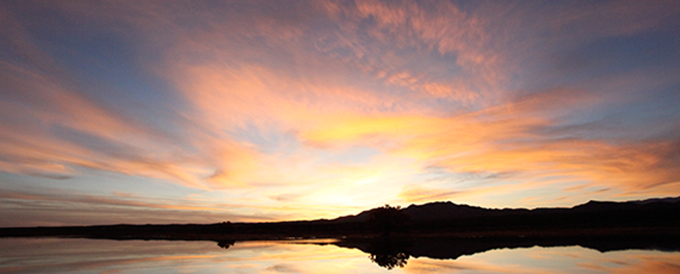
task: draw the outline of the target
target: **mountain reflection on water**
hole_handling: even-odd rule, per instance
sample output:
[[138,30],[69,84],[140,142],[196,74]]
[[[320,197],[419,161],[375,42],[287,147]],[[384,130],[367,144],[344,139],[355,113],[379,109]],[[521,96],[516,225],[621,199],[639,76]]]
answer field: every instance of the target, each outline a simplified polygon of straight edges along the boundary
[[552,247],[579,246],[603,252],[622,250],[652,250],[676,252],[680,251],[680,239],[657,238],[587,237],[573,237],[569,238],[550,239],[542,238],[537,239],[525,238],[430,238],[413,240],[384,238],[370,239],[358,239],[342,240],[331,244],[346,248],[355,248],[369,254],[371,261],[384,268],[391,269],[398,267],[404,267],[410,257],[426,257],[434,259],[449,259],[454,260],[464,255],[471,255],[496,249],[511,248]]
[[490,239],[439,239],[411,240],[383,238],[368,240],[305,240],[283,241],[154,241],[132,240],[123,241],[80,239],[41,238],[0,238],[0,273],[234,273],[481,273],[680,273],[680,254],[678,246],[672,241],[643,241],[631,239],[614,242],[603,240],[587,242],[583,240],[543,241],[514,239],[501,241]]

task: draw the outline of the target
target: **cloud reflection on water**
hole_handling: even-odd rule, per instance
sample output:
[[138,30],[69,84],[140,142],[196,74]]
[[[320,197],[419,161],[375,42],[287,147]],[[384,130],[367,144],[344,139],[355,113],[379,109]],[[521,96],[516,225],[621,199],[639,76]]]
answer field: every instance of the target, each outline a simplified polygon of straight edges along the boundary
[[132,273],[142,271],[148,273],[222,273],[226,272],[243,273],[383,273],[388,271],[392,273],[626,273],[637,273],[649,271],[656,273],[677,273],[680,268],[680,252],[668,252],[641,250],[601,252],[576,246],[560,247],[503,248],[460,257],[454,260],[433,259],[421,256],[409,258],[401,268],[397,266],[389,270],[372,263],[369,256],[357,249],[341,248],[331,245],[307,244],[299,242],[276,242],[266,241],[238,242],[225,251],[213,242],[191,241],[121,241],[74,239],[1,239],[0,244],[0,273],[90,272],[105,273]]

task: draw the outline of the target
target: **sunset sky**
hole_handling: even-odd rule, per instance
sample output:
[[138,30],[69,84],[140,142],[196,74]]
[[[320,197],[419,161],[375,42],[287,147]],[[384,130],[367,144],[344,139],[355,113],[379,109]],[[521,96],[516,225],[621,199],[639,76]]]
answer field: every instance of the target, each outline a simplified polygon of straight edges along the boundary
[[680,2],[674,1],[249,1],[20,1],[0,1],[0,226],[234,222],[335,218],[385,204],[405,206],[443,200],[486,207],[543,207],[572,206],[592,200],[631,200],[680,195]]

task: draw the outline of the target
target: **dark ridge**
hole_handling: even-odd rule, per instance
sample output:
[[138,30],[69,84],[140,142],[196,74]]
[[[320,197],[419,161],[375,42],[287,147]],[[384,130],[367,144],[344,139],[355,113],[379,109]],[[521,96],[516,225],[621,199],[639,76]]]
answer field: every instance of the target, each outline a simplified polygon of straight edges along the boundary
[[[437,202],[420,205],[411,205],[402,209],[388,206],[364,211],[356,215],[345,216],[330,220],[297,221],[269,223],[232,223],[228,222],[213,224],[127,225],[55,227],[0,228],[0,237],[70,237],[114,239],[213,240],[217,241],[267,239],[318,238],[371,238],[384,236],[426,238],[440,237],[457,238],[488,237],[493,238],[505,237],[562,238],[591,236],[596,237],[612,236],[621,237],[629,236],[680,237],[680,197],[621,202],[592,201],[570,208],[504,209],[491,209],[448,202]],[[396,220],[375,220],[376,214],[386,210],[393,213],[385,215]]]
[[437,202],[421,205],[411,205],[403,211],[414,221],[424,221],[439,220],[453,218],[468,218],[488,216],[493,215],[494,211],[481,208],[482,207],[475,207],[467,205],[458,205],[451,202]]
[[[543,218],[547,221],[552,221],[556,223],[564,223],[568,221],[573,221],[571,225],[580,225],[579,221],[596,222],[596,220],[587,215],[596,214],[592,216],[605,217],[602,221],[612,221],[619,222],[631,219],[627,222],[647,220],[657,224],[656,219],[662,222],[666,221],[665,217],[672,217],[671,213],[680,207],[680,197],[674,198],[651,199],[640,201],[616,202],[592,201],[570,208],[564,208],[508,209],[489,209],[475,206],[461,205],[450,202],[436,202],[419,205],[412,205],[401,210],[404,214],[408,215],[413,222],[420,223],[444,222],[465,220],[471,222],[482,221],[486,222],[503,221],[513,223],[511,219],[524,220],[528,218],[537,221]],[[331,220],[332,223],[366,222],[368,216],[374,209],[355,215],[346,216]],[[645,214],[651,214],[647,219]],[[644,226],[645,222],[638,224]],[[626,216],[635,218],[625,218]]]

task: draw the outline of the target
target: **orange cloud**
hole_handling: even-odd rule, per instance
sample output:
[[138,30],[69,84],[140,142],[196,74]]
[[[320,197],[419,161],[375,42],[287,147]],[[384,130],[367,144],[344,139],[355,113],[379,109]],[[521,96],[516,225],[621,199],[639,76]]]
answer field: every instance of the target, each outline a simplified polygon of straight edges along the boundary
[[[601,140],[591,140],[555,135],[543,129],[559,126],[557,118],[539,118],[539,114],[545,109],[552,109],[554,100],[562,102],[562,108],[573,104],[582,106],[587,97],[574,99],[573,94],[559,91],[549,96],[523,98],[515,103],[448,118],[420,116],[410,117],[382,117],[366,116],[354,118],[344,118],[339,122],[299,133],[302,138],[312,143],[328,146],[350,144],[360,144],[374,146],[392,155],[416,159],[424,165],[438,166],[457,174],[474,173],[505,174],[498,181],[511,180],[528,182],[523,184],[513,184],[515,190],[543,187],[554,183],[563,184],[567,181],[585,181],[592,185],[607,186],[621,193],[649,191],[662,185],[676,189],[672,192],[679,193],[677,175],[680,171],[673,159],[678,143],[665,141],[647,142],[614,143]],[[459,189],[428,190],[413,186],[405,189],[400,195],[405,201],[423,201],[447,198],[456,195],[470,195],[476,191],[467,192]],[[490,192],[502,193],[504,188],[489,188]],[[543,183],[530,182],[540,177]],[[562,96],[568,100],[559,100]]]

